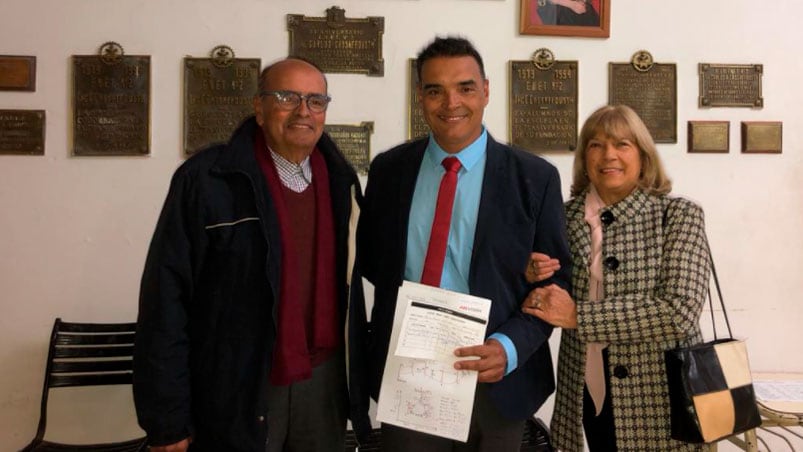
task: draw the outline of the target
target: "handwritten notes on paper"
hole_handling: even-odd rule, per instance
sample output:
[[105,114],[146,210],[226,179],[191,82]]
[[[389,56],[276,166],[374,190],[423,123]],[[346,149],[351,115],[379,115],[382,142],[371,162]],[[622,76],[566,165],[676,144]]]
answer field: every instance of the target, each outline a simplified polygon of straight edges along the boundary
[[398,294],[393,329],[383,379],[378,402],[377,419],[382,422],[465,442],[468,436],[478,372],[454,370],[454,348],[482,344],[484,340],[490,308],[490,300],[405,281]]

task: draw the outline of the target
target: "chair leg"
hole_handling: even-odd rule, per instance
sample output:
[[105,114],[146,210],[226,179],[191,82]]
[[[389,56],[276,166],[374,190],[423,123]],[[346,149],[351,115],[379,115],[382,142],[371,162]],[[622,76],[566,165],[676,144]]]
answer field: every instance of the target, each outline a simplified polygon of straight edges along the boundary
[[[743,438],[738,435],[734,435],[727,438],[727,440],[741,449],[747,452],[759,452],[757,435],[755,429],[752,429],[745,432]],[[716,442],[711,445],[716,447]],[[717,449],[710,449],[715,452]]]
[[745,448],[746,452],[758,452],[758,448],[755,428],[744,432]]

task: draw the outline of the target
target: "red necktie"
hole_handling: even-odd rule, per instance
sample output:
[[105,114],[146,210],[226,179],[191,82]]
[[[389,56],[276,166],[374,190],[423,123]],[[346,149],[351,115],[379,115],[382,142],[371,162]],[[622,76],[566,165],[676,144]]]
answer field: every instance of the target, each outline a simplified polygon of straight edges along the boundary
[[441,162],[446,171],[441,180],[431,231],[428,247],[421,279],[421,283],[437,287],[440,285],[442,272],[445,258],[448,238],[459,169],[461,165],[457,157],[447,157]]

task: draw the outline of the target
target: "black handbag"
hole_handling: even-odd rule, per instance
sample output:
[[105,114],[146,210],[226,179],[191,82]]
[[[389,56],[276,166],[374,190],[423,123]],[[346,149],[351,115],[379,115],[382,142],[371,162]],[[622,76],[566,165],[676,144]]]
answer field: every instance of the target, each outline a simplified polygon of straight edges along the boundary
[[714,340],[693,346],[681,347],[666,351],[665,355],[671,414],[671,437],[676,440],[692,443],[708,443],[758,427],[761,423],[755,396],[746,348],[744,341],[733,338],[711,252],[709,247],[709,261],[728,332],[728,338],[717,338],[711,293],[709,288],[708,298],[714,332]]

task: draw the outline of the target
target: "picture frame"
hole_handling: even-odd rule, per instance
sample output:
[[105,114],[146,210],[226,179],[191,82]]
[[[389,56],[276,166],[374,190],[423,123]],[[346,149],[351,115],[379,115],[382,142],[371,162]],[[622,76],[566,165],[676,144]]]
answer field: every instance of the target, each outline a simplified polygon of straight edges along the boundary
[[520,0],[520,34],[529,35],[537,35],[608,38],[610,34],[610,6],[611,0]]

